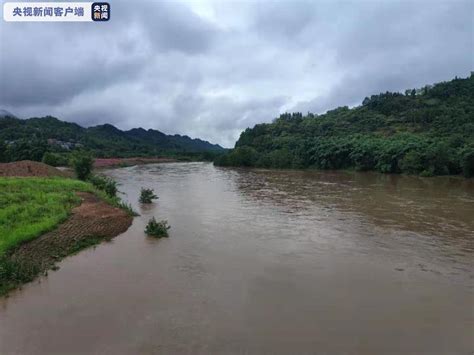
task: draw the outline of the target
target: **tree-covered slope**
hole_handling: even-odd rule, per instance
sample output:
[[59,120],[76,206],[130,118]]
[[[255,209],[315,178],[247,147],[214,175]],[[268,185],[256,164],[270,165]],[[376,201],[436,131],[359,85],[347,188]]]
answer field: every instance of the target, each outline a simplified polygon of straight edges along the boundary
[[387,92],[364,99],[362,105],[354,108],[340,107],[320,115],[308,114],[304,116],[300,113],[284,114],[269,124],[259,124],[242,132],[234,150],[215,160],[216,165],[233,166],[251,166],[271,168],[301,168],[374,170],[390,173],[409,173],[427,175],[458,174],[463,173],[467,176],[474,175],[474,76],[464,79],[456,79],[415,90],[406,90],[404,94]]
[[138,128],[127,131],[123,131],[109,124],[102,125],[86,128],[82,127],[75,123],[65,122],[53,117],[32,118],[25,120],[7,116],[0,118],[0,161],[12,161],[26,159],[41,160],[45,152],[59,152],[66,153],[75,149],[84,149],[92,151],[98,157],[117,157],[198,154],[212,154],[224,151],[221,146],[198,139],[192,139],[188,136],[168,135],[156,130]]

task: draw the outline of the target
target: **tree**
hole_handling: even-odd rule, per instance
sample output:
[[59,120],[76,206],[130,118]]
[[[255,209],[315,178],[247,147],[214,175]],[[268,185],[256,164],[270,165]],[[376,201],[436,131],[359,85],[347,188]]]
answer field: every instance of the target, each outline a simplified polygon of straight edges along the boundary
[[413,174],[417,174],[424,170],[424,158],[423,154],[416,150],[410,150],[399,162],[399,166],[400,170],[404,173]]
[[68,164],[68,160],[66,156],[66,155],[58,153],[49,152],[45,152],[43,155],[42,162],[49,165],[54,166],[67,166]]
[[92,171],[93,163],[93,158],[89,153],[77,151],[73,153],[71,160],[71,164],[75,171],[77,177],[81,180],[87,180],[90,176]]

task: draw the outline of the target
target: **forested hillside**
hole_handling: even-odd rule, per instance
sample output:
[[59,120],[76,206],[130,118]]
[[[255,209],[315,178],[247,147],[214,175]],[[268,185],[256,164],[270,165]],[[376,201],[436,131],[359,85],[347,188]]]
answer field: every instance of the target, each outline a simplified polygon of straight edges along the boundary
[[462,173],[466,176],[474,176],[474,76],[464,79],[455,79],[419,89],[409,89],[402,93],[387,92],[365,98],[362,105],[354,108],[340,107],[321,115],[294,113],[282,114],[270,124],[259,124],[242,132],[233,150],[215,160],[215,165],[230,166],[250,166],[270,168],[305,168],[374,170],[386,173],[399,173],[420,174],[426,176]]
[[29,159],[40,161],[46,153],[56,154],[57,157],[66,156],[72,151],[80,149],[90,151],[97,157],[124,157],[147,156],[201,156],[205,155],[211,156],[225,150],[221,147],[199,139],[192,139],[188,136],[172,135],[167,135],[157,130],[138,128],[127,131],[123,131],[109,124],[86,128],[80,126],[74,123],[65,122],[53,117],[32,118],[25,120],[7,116],[0,118],[0,160],[5,162]]

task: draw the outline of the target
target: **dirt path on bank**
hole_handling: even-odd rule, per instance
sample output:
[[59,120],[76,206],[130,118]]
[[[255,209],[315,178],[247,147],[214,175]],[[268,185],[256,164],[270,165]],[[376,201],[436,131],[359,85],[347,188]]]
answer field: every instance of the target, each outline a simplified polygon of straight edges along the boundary
[[54,266],[56,262],[71,254],[73,254],[86,247],[114,237],[126,231],[131,224],[133,218],[121,209],[111,206],[94,195],[90,193],[78,192],[77,194],[81,197],[82,203],[73,209],[70,217],[55,229],[39,237],[16,248],[10,256],[10,260],[26,269],[37,274],[43,273]]

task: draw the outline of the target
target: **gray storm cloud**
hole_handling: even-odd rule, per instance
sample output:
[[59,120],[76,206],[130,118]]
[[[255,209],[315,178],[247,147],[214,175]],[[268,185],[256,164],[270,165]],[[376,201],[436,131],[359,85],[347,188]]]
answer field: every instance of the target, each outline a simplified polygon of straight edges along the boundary
[[0,23],[0,107],[24,118],[49,114],[84,125],[110,123],[124,129],[140,126],[202,138],[231,148],[242,130],[260,122],[269,122],[281,112],[294,110],[321,113],[340,105],[358,105],[365,96],[388,90],[398,91],[460,76],[467,76],[474,67],[473,27],[474,3],[470,1],[442,1],[238,2],[207,1],[203,2],[112,1],[113,20],[104,23]]

